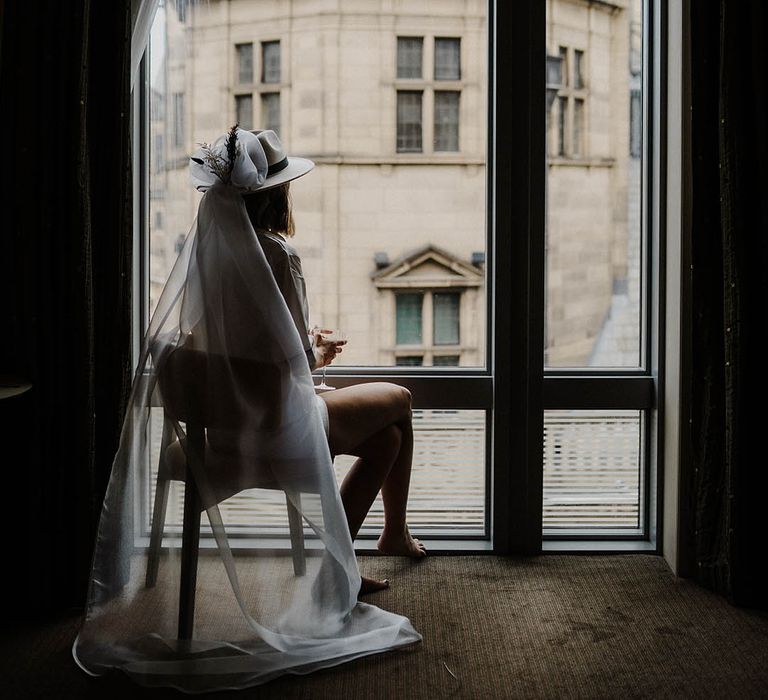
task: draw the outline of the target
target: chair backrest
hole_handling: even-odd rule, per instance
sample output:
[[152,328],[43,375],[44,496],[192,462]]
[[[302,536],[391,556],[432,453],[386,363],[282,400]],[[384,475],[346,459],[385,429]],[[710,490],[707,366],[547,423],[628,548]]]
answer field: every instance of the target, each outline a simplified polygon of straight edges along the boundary
[[215,355],[181,345],[171,351],[160,368],[158,378],[165,408],[174,419],[187,423],[191,421],[208,428],[209,432],[218,430],[233,431],[257,428],[268,429],[275,426],[280,419],[282,372],[280,365]]

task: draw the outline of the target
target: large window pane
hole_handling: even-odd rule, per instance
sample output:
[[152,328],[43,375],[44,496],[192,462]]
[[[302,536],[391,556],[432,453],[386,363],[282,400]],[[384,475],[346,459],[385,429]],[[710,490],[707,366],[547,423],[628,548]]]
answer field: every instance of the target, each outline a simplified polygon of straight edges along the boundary
[[545,530],[613,528],[636,529],[641,528],[641,495],[643,455],[642,450],[642,415],[640,411],[544,411],[544,469],[543,524]]
[[[587,5],[571,0],[555,0],[548,4],[547,49],[552,74],[548,86],[549,159],[547,168],[546,301],[545,365],[549,367],[605,367],[632,368],[643,364],[641,299],[643,289],[641,191],[642,159],[640,155],[642,71],[642,0],[632,0],[619,4],[596,3]],[[560,85],[553,81],[556,63],[562,66]]]
[[[291,243],[300,254],[308,291],[311,323],[346,330],[350,342],[329,371],[344,366],[395,367],[402,354],[397,342],[396,295],[416,290],[425,292],[423,339],[418,353],[426,369],[438,362],[433,341],[432,294],[452,288],[464,289],[460,311],[462,334],[459,367],[484,367],[486,362],[486,292],[484,260],[487,240],[485,174],[487,115],[487,62],[486,2],[446,0],[431,8],[418,3],[400,3],[392,8],[374,7],[361,24],[357,7],[328,0],[297,0],[291,5],[292,21],[287,24],[284,5],[256,0],[237,0],[222,16],[221,3],[197,2],[190,5],[183,25],[167,3],[161,4],[153,30],[150,73],[154,165],[151,207],[161,211],[162,225],[150,228],[151,297],[154,302],[175,260],[175,244],[193,222],[200,196],[188,183],[188,155],[196,143],[216,139],[237,119],[244,127],[276,129],[289,154],[313,158],[314,172],[290,184],[297,232]],[[186,95],[184,110],[178,109],[179,134],[174,129],[174,94]]]
[[[486,498],[485,486],[486,413],[478,410],[445,411],[439,410],[415,410],[413,414],[414,448],[408,515],[410,527],[422,533],[427,529],[456,534],[484,535]],[[284,494],[278,490],[245,490],[219,505],[228,533],[244,535],[286,533],[288,528]],[[153,471],[145,481],[148,490],[143,496],[147,504],[153,504],[160,453],[163,419],[162,410],[154,409],[152,417],[151,463]],[[182,482],[171,481],[165,532],[180,534],[183,517],[184,486]],[[361,530],[361,535],[380,533],[384,520],[380,495],[373,506]],[[355,457],[339,456],[335,461],[337,480],[341,482],[354,461]],[[151,508],[143,511],[143,529],[148,533],[151,523]]]

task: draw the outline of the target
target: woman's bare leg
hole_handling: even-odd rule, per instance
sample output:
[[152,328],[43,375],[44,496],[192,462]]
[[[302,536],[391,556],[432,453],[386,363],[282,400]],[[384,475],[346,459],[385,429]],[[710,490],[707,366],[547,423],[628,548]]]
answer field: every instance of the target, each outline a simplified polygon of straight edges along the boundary
[[421,557],[427,553],[422,543],[411,536],[407,526],[406,515],[413,451],[413,431],[410,416],[408,421],[397,424],[400,430],[400,445],[398,453],[381,489],[384,506],[385,523],[383,531],[378,541],[378,549],[384,553],[390,554]]
[[420,557],[426,554],[425,547],[410,535],[406,523],[406,510],[411,468],[413,445],[410,392],[396,385],[387,383],[370,383],[341,389],[331,393],[321,395],[328,405],[330,429],[329,443],[332,454],[351,454],[359,457],[342,484],[341,491],[351,535],[355,537],[377,494],[381,489],[385,507],[385,527],[379,542],[379,549],[386,553]]

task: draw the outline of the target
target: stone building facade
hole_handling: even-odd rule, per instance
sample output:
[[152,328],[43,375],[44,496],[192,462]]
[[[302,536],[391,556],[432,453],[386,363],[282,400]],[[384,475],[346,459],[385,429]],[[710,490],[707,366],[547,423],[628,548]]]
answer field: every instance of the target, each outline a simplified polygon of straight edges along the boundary
[[[189,185],[186,159],[198,141],[211,140],[237,121],[246,128],[275,128],[289,152],[314,159],[316,171],[292,184],[297,232],[293,242],[302,257],[314,323],[345,329],[351,341],[341,358],[348,365],[434,365],[476,367],[485,364],[487,288],[484,262],[486,249],[487,13],[483,0],[344,0],[229,0],[192,4],[168,3],[155,28],[151,103],[151,288],[156,298],[201,197]],[[548,0],[548,44],[551,106],[548,110],[547,363],[553,365],[588,365],[609,317],[616,293],[626,287],[628,275],[629,62],[631,1]]]

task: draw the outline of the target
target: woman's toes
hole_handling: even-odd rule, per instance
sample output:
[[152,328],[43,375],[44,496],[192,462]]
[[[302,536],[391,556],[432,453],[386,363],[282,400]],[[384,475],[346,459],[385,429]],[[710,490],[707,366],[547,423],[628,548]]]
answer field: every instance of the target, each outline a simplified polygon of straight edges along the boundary
[[361,576],[361,587],[358,596],[366,595],[389,588],[389,580],[387,579],[379,580]]

